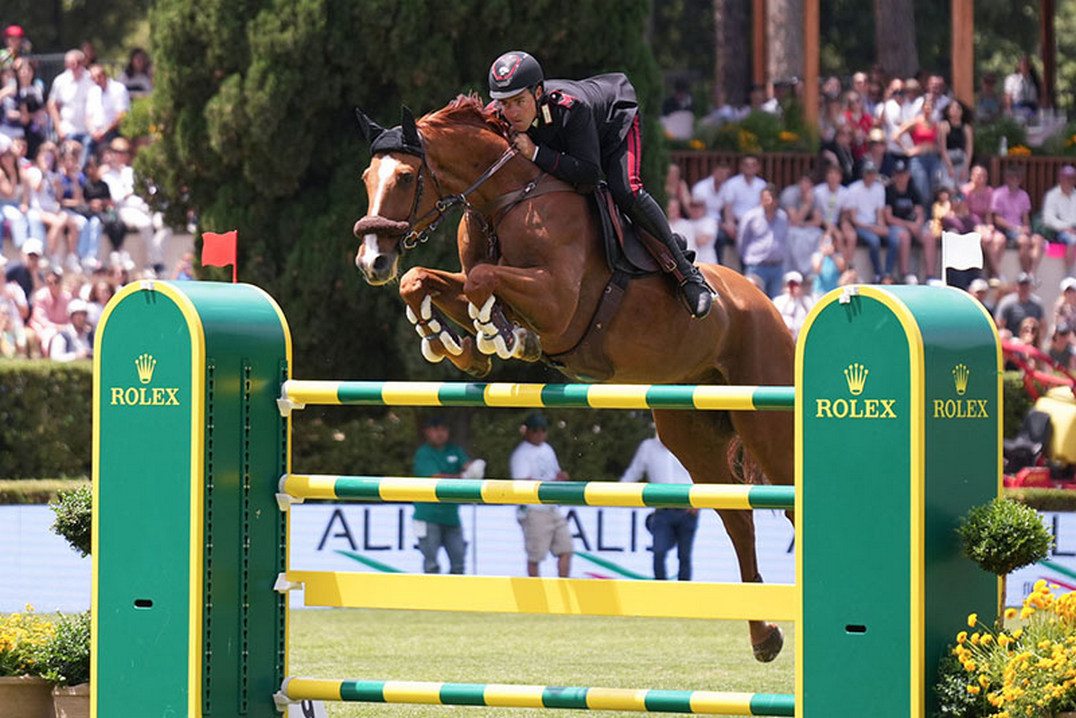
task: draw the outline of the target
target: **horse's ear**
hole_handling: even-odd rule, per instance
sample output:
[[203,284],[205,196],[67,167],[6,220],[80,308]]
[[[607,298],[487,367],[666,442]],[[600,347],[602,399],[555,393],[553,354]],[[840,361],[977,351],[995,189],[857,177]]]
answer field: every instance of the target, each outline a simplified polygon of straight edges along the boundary
[[421,147],[422,143],[418,133],[414,117],[412,111],[406,106],[402,106],[401,113],[401,126],[404,143],[412,147]]
[[360,108],[356,107],[355,112],[362,135],[367,142],[372,144],[384,131],[384,129],[368,118]]

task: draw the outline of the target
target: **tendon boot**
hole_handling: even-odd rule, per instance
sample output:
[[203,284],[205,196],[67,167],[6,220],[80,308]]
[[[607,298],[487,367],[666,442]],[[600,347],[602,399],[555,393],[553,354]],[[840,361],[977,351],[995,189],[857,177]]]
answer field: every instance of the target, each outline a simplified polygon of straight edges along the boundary
[[633,223],[657,241],[647,241],[646,236],[641,236],[644,245],[657,261],[662,271],[673,276],[678,283],[679,297],[693,318],[703,318],[709,313],[715,294],[699,270],[687,257],[681,246],[682,239],[672,233],[667,219],[655,200],[644,190],[639,190],[627,214]]

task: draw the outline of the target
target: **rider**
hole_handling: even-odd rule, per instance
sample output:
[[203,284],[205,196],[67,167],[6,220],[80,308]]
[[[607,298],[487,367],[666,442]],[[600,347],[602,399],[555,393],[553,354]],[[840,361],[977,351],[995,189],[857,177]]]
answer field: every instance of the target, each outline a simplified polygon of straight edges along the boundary
[[635,89],[625,75],[618,73],[601,75],[579,81],[545,80],[542,68],[534,57],[524,51],[511,51],[500,56],[491,66],[488,83],[491,97],[498,101],[502,113],[514,132],[512,141],[515,149],[550,174],[574,185],[593,186],[604,176],[614,200],[633,222],[664,244],[672,255],[670,265],[659,261],[659,265],[678,280],[682,297],[693,317],[701,318],[710,311],[714,293],[697,268],[686,258],[659,205],[643,187],[639,174],[641,158],[641,139]]

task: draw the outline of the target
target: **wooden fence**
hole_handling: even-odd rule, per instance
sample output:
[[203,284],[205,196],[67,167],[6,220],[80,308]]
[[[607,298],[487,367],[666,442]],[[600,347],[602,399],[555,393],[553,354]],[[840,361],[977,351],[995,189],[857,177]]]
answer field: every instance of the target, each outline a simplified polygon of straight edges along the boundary
[[[1076,157],[1042,156],[1019,157],[1015,156],[998,157],[989,157],[985,163],[989,173],[989,182],[993,187],[1002,184],[1004,169],[1012,164],[1022,167],[1025,172],[1023,186],[1028,192],[1035,212],[1040,210],[1046,191],[1057,184],[1058,171],[1066,164],[1076,165]],[[759,155],[761,162],[760,176],[782,188],[794,183],[804,172],[815,172],[820,166],[820,160],[817,155],[801,153],[767,153]],[[685,179],[690,185],[708,175],[714,166],[723,161],[728,163],[736,173],[740,155],[736,153],[703,151],[673,151],[670,160],[679,165]]]

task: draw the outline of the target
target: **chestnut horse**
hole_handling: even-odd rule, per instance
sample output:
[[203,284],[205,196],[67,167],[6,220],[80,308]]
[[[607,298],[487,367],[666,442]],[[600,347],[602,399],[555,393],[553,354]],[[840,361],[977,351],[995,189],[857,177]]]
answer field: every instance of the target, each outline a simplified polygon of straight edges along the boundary
[[[561,372],[576,379],[593,375],[592,367],[571,352],[588,332],[611,273],[599,235],[599,222],[589,197],[543,174],[535,164],[511,151],[501,123],[474,97],[461,96],[447,106],[415,121],[405,108],[401,127],[383,130],[358,112],[361,127],[375,154],[363,176],[370,203],[368,213],[355,224],[354,233],[361,241],[355,262],[372,286],[396,280],[399,253],[415,246],[455,203],[467,208],[458,230],[459,272],[413,267],[399,280],[408,315],[422,339],[422,352],[429,361],[447,359],[464,372],[483,377],[490,369],[490,354],[532,361],[553,355],[564,356]],[[717,296],[711,313],[703,319],[693,319],[678,302],[672,282],[659,274],[630,280],[617,313],[597,327],[610,371],[602,378],[612,382],[670,384],[792,385],[795,346],[773,303],[745,277],[723,266],[702,264],[701,269]],[[791,412],[652,411],[660,440],[679,458],[696,483],[730,483],[737,480],[728,458],[735,436],[771,483],[793,484],[793,417]],[[743,582],[761,582],[756,560],[753,517],[750,511],[718,510],[736,552]],[[756,658],[768,662],[780,651],[783,641],[779,627],[762,620],[748,622]]]

